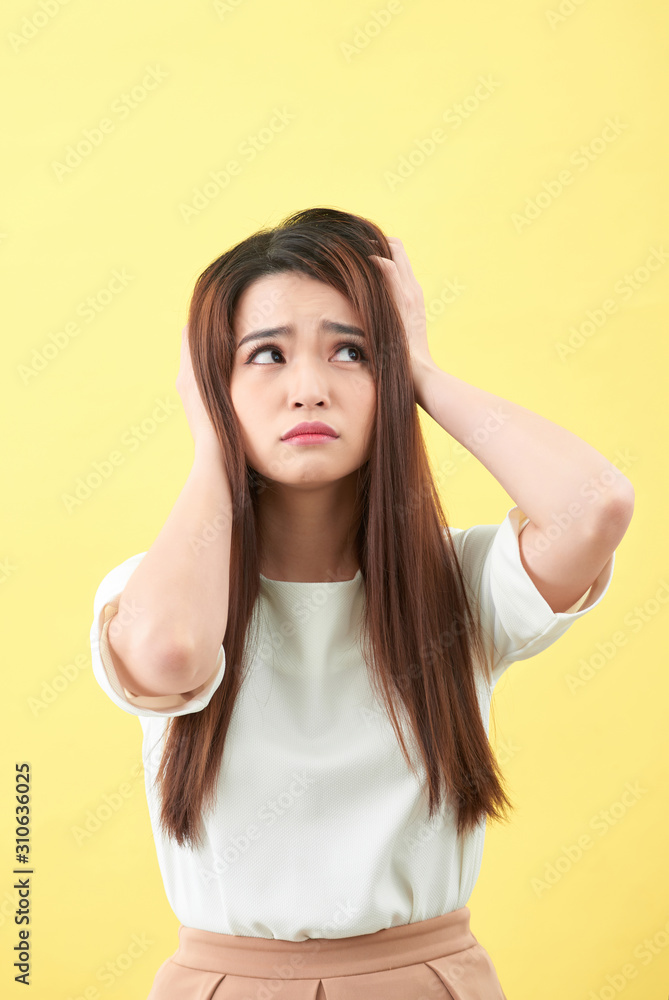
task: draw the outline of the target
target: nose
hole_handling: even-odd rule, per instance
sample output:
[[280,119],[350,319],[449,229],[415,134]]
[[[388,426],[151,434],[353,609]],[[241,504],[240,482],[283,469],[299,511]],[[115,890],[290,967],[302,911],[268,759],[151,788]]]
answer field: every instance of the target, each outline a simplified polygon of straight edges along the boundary
[[329,393],[322,372],[317,364],[312,364],[308,359],[304,359],[293,368],[289,391],[289,403],[291,407],[329,406]]

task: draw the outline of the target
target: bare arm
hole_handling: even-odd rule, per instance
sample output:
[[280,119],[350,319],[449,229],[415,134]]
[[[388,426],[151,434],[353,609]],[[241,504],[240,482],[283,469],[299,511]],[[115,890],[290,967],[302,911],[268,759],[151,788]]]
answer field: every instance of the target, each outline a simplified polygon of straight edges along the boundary
[[476,387],[438,368],[434,362],[423,365],[416,361],[415,383],[418,402],[440,425],[483,463],[531,521],[518,534],[521,564],[554,613],[565,612],[584,595],[612,557],[631,520],[634,503],[633,485],[616,466],[579,436],[520,405]]
[[563,613],[582,597],[611,559],[631,520],[634,504],[634,488],[625,475],[585,440],[543,416],[461,380],[438,366],[430,354],[424,297],[401,240],[391,237],[389,241],[392,258],[370,255],[386,276],[407,336],[416,402],[447,432],[481,461],[530,521],[519,533],[519,554],[523,568],[554,613]]
[[[147,695],[183,694],[202,684],[212,675],[227,623],[231,526],[231,503],[229,487],[218,445],[214,448],[197,450],[188,479],[160,533],[130,578],[120,598],[118,613],[109,625],[109,645],[119,679],[132,694]],[[209,525],[208,540],[193,546],[193,541],[200,538],[204,524]]]
[[[182,336],[181,368],[177,382],[195,442],[195,454],[190,474],[164,526],[126,584],[119,601],[118,612],[109,625],[109,648],[121,684],[135,695],[185,694],[204,683],[213,673],[227,625],[232,514],[231,494],[220,444],[199,395],[192,371],[185,327]],[[206,540],[201,538],[206,525]]]

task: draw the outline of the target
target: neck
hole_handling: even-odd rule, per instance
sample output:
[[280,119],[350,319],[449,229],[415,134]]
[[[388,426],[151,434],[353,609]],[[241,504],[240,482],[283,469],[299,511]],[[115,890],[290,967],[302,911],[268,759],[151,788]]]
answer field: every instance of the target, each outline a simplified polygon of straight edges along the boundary
[[258,502],[258,535],[261,573],[268,579],[302,582],[342,581],[352,579],[360,567],[356,547],[357,524],[354,520],[356,497],[355,474],[317,488],[302,489],[275,483],[261,493]]

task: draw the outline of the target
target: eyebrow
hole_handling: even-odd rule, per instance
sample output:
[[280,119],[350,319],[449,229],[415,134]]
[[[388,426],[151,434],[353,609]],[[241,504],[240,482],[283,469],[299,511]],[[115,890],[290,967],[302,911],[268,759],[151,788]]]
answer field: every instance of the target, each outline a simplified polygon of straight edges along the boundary
[[[319,326],[319,332],[326,332],[339,333],[359,338],[366,341],[365,332],[358,327],[329,320],[322,320]],[[264,338],[270,336],[292,336],[295,328],[291,325],[283,325],[278,327],[255,331],[246,335],[242,338],[237,346],[237,350],[243,346],[247,342]]]

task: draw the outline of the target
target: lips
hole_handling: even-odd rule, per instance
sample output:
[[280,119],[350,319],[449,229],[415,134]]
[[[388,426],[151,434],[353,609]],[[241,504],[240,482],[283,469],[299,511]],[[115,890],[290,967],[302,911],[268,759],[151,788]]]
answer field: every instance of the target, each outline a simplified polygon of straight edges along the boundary
[[317,421],[308,421],[299,423],[284,434],[281,439],[285,440],[298,435],[326,435],[337,438],[338,436],[337,432],[330,425]]

